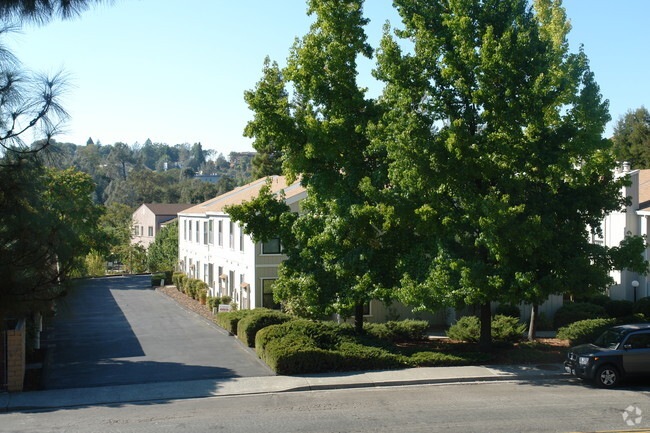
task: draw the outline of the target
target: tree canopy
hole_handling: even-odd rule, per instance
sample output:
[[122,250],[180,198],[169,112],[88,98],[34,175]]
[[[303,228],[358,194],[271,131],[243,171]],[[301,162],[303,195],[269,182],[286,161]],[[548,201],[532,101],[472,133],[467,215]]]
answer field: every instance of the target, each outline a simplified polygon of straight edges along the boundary
[[[490,301],[540,303],[550,294],[583,288],[589,290],[601,289],[610,282],[608,271],[614,267],[629,267],[644,273],[648,264],[642,260],[643,239],[631,238],[618,249],[589,244],[588,233],[607,213],[621,208],[626,200],[619,195],[625,179],[614,179],[610,143],[601,137],[609,115],[584,52],[569,53],[567,38],[570,27],[559,0],[475,0],[441,1],[395,0],[404,27],[393,32],[388,25],[377,53],[376,77],[386,85],[380,99],[370,100],[356,82],[358,56],[371,56],[373,50],[366,42],[361,0],[310,0],[307,9],[316,19],[308,34],[294,44],[285,69],[266,60],[261,82],[245,96],[255,115],[246,132],[255,137],[255,146],[278,153],[284,175],[300,179],[310,195],[295,218],[275,216],[275,220],[288,224],[283,233],[288,260],[283,264],[276,287],[280,299],[308,298],[308,305],[326,312],[375,299],[399,299],[417,309],[436,310],[445,306],[482,304],[482,342],[489,345]],[[230,210],[234,217],[250,225],[249,230],[267,237],[268,230],[255,223],[260,214],[289,212],[272,203],[275,198],[264,194],[255,202]]]
[[629,161],[634,169],[645,169],[650,168],[650,113],[644,106],[634,110],[630,110],[618,120],[614,128],[614,133],[612,140],[614,144],[613,148],[616,158],[620,161]]

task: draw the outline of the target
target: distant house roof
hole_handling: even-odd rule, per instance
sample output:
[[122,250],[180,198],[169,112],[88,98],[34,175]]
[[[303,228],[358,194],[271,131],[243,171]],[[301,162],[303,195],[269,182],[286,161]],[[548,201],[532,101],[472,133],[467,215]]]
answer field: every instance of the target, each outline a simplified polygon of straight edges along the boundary
[[[268,178],[262,178],[255,181],[237,188],[229,192],[187,209],[179,213],[184,215],[195,214],[204,214],[208,212],[224,212],[224,207],[229,205],[240,204],[246,201],[250,201],[258,196],[261,189],[266,183]],[[289,199],[305,192],[305,188],[300,185],[299,180],[288,186],[285,176],[270,176],[271,182],[271,191],[276,194],[284,190],[285,199]]]
[[150,209],[154,214],[158,216],[167,215],[171,215],[176,216],[180,212],[184,210],[193,206],[192,204],[170,204],[146,203],[142,205]]

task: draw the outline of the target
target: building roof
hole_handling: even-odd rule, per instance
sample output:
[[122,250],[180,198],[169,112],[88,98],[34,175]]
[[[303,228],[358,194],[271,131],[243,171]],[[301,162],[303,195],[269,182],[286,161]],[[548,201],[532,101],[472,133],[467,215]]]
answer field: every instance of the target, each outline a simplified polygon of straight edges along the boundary
[[650,211],[650,169],[639,170],[638,180],[639,178],[639,211]]
[[180,212],[184,210],[193,206],[192,204],[172,204],[146,203],[142,205],[150,209],[154,214],[158,216],[163,215],[171,215],[176,216]]
[[[204,214],[210,212],[224,212],[224,207],[241,203],[252,200],[258,196],[261,189],[266,183],[268,178],[262,178],[255,181],[237,188],[229,192],[202,203],[178,213],[183,215],[196,214]],[[301,186],[299,180],[288,186],[285,176],[270,176],[271,182],[271,192],[276,193],[284,191],[285,199],[289,199],[298,195],[304,192],[305,188]]]

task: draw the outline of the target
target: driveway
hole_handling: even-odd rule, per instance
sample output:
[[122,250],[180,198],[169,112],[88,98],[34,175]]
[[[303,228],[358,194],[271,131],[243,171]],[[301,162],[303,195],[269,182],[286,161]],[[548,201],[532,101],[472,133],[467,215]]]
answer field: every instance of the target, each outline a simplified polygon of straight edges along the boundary
[[128,276],[84,280],[58,303],[58,311],[45,342],[49,347],[44,373],[44,385],[46,389],[98,386],[238,377],[267,376],[275,374],[250,351],[220,328],[186,311],[165,295],[151,289],[149,276]]

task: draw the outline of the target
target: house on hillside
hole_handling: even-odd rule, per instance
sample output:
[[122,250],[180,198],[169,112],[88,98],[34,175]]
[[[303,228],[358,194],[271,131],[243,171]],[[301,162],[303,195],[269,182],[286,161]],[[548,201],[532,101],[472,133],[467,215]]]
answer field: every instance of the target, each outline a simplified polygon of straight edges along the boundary
[[159,232],[163,224],[167,223],[176,218],[178,213],[192,206],[192,204],[143,204],[133,213],[132,222],[132,228],[133,228],[131,241],[132,245],[139,244],[148,249],[150,244],[154,242],[156,234]]
[[[229,295],[243,309],[262,307],[273,308],[277,307],[273,300],[273,286],[278,274],[278,266],[287,257],[282,254],[280,240],[276,238],[264,243],[255,243],[250,236],[243,233],[243,227],[231,220],[229,215],[223,210],[225,206],[249,201],[257,196],[268,179],[262,178],[217,197],[179,212],[179,263],[182,271],[191,277],[203,280],[209,285],[209,295],[214,296]],[[298,182],[288,185],[285,178],[281,176],[271,176],[271,191],[275,193],[284,192],[286,204],[295,212],[299,212],[299,203],[306,195],[306,191]]]
[[[621,193],[623,197],[630,197],[631,203],[626,209],[611,213],[605,217],[601,224],[602,235],[591,235],[593,243],[604,245],[611,247],[616,246],[629,234],[633,235],[648,236],[650,229],[650,170],[632,170],[629,163],[625,162],[617,170],[615,175],[618,177],[629,176],[630,186],[623,187]],[[627,270],[617,270],[612,272],[612,276],[615,282],[609,289],[609,295],[612,299],[633,301],[650,295],[650,276],[643,276]],[[645,249],[644,258],[649,259],[649,250]]]

